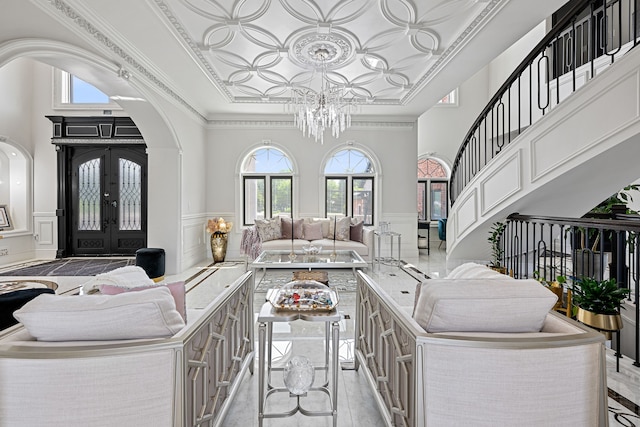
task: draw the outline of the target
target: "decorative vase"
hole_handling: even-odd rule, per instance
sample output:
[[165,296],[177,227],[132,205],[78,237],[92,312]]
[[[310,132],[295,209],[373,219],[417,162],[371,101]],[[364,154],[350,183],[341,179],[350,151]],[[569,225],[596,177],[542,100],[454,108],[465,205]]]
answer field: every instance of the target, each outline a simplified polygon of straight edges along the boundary
[[620,314],[601,314],[592,312],[578,307],[576,315],[577,320],[603,333],[609,341],[611,338],[611,332],[622,329],[623,325]]
[[219,232],[213,232],[211,236],[210,242],[212,255],[214,263],[223,262],[225,259],[227,248],[227,233]]

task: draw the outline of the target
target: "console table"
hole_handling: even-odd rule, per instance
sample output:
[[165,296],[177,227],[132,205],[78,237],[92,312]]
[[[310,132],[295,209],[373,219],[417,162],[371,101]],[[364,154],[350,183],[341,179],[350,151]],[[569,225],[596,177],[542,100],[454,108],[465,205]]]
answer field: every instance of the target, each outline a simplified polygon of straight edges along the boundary
[[[374,231],[374,234],[377,238],[377,255],[376,259],[379,268],[381,262],[388,263],[392,265],[396,265],[400,262],[401,258],[401,234],[397,232],[391,231]],[[388,236],[390,240],[390,257],[388,258],[382,259],[381,252],[382,238]],[[397,241],[397,258],[394,258],[393,254],[394,252],[394,239],[398,240]]]
[[[277,311],[270,302],[265,302],[261,308],[258,318],[259,383],[258,410],[258,425],[262,427],[265,418],[282,418],[291,416],[298,412],[307,416],[333,416],[333,426],[337,427],[337,398],[338,376],[339,323],[341,316],[335,307],[332,311]],[[282,372],[285,368],[275,368],[271,367],[273,324],[277,322],[288,322],[298,320],[325,323],[325,358],[324,365],[315,367],[315,371],[322,369],[325,373],[324,383],[319,386],[312,385],[309,391],[320,391],[326,393],[330,400],[330,409],[323,411],[311,411],[302,407],[300,400],[306,395],[293,395],[296,399],[296,406],[289,411],[278,413],[273,412],[265,413],[265,407],[268,398],[275,393],[281,392],[290,393],[286,387],[274,387],[271,383],[271,372],[276,371]],[[331,378],[329,378],[329,367],[331,372]]]

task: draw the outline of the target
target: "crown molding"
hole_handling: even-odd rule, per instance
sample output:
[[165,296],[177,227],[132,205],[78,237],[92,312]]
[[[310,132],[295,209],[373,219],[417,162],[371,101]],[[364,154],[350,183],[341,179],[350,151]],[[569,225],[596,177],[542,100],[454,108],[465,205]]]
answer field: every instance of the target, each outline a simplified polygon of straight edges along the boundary
[[[225,119],[221,120],[210,120],[207,127],[211,129],[220,129],[224,128],[231,129],[264,128],[283,129],[297,129],[292,120],[274,119]],[[417,125],[416,121],[383,121],[372,119],[365,120],[353,120],[350,129],[351,130],[378,128],[413,129]]]
[[136,70],[131,77],[143,78],[149,84],[167,97],[170,101],[188,111],[203,121],[207,121],[204,116],[176,92],[161,78],[151,71],[152,66],[143,63],[135,57],[130,48],[121,41],[116,41],[114,36],[111,36],[100,30],[95,23],[97,18],[91,20],[84,16],[78,11],[78,7],[73,7],[68,3],[62,0],[49,0],[45,2],[32,2],[63,25],[77,34],[84,40],[111,54],[115,54],[117,58],[127,65],[128,71]]
[[411,101],[444,67],[448,63],[463,49],[484,26],[508,3],[508,0],[483,0],[487,5],[483,10],[467,27],[451,45],[446,49],[429,69],[414,85],[401,100],[401,104],[405,105]]

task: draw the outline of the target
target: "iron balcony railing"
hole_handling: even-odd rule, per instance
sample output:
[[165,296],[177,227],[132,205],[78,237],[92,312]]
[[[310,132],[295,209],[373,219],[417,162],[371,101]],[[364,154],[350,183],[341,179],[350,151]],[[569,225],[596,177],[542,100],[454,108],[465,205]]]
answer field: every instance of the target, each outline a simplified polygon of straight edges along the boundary
[[502,257],[501,263],[514,278],[536,278],[549,284],[561,276],[567,279],[564,289],[565,294],[585,276],[600,280],[615,278],[620,288],[630,289],[630,293],[625,305],[627,309],[622,313],[635,323],[635,330],[627,325],[624,336],[628,340],[625,344],[619,331],[614,338],[619,356],[621,352],[621,344],[628,350],[627,355],[634,358],[634,366],[640,366],[640,312],[638,308],[638,302],[640,279],[640,216],[626,214],[626,208],[623,206],[612,214],[591,215],[610,218],[565,218],[521,215],[516,213],[507,217],[505,230],[500,240]]
[[638,43],[639,23],[640,19],[636,14],[639,0],[613,0],[605,3],[601,0],[576,0],[571,8],[521,63],[499,89],[475,121],[466,135],[454,160],[450,183],[450,196],[452,204],[472,179],[509,144],[528,127],[535,123],[593,77]]

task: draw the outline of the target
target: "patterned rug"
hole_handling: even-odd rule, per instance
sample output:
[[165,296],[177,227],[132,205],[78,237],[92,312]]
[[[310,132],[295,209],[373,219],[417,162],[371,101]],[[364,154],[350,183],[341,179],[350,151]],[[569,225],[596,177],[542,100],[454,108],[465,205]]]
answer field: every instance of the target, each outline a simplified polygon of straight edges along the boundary
[[9,269],[4,270],[0,272],[0,276],[93,276],[113,270],[117,268],[135,264],[135,257],[130,258],[120,258],[116,259],[110,258],[88,258],[84,259],[70,258],[59,259],[52,261],[36,261],[13,266]]
[[[254,292],[265,292],[269,289],[276,289],[287,283],[292,281],[294,270],[284,269],[269,269],[264,273],[260,270],[256,270],[256,282],[259,282]],[[339,291],[348,292],[355,292],[357,284],[356,279],[351,269],[327,269],[329,281],[329,286]]]

